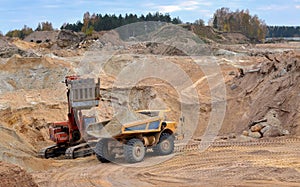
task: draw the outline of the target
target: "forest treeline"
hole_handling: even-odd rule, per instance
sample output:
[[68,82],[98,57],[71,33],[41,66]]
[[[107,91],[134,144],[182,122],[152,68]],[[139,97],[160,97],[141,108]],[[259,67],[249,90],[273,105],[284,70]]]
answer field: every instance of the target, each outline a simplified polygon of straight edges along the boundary
[[[208,25],[213,27],[217,30],[224,32],[238,32],[243,34],[249,38],[252,42],[262,42],[267,37],[300,37],[300,27],[284,26],[267,26],[263,20],[259,19],[257,15],[250,15],[249,10],[240,10],[232,11],[228,8],[222,8],[215,11],[213,18],[209,21]],[[82,21],[78,21],[75,23],[65,23],[59,28],[70,30],[77,32],[83,32],[88,35],[90,35],[95,31],[104,31],[114,29],[118,27],[132,23],[144,21],[158,21],[176,24],[181,24],[183,23],[179,17],[172,18],[169,14],[163,14],[158,12],[154,13],[148,13],[147,15],[143,15],[138,16],[132,13],[123,15],[107,14],[104,15],[86,12],[84,13]],[[9,31],[5,36],[12,37],[18,37],[23,39],[34,31],[53,31],[54,29],[51,22],[40,22],[35,30],[25,25],[22,29],[17,29]],[[203,19],[198,19],[193,23],[184,23],[187,24],[194,24],[202,26],[205,26]]]
[[111,15],[107,14],[103,15],[99,14],[94,14],[90,15],[90,13],[86,12],[83,17],[83,22],[79,21],[76,22],[78,23],[65,23],[61,28],[61,29],[65,29],[72,30],[77,32],[80,31],[84,32],[88,35],[92,33],[92,31],[102,31],[111,30],[121,26],[133,23],[144,21],[158,21],[171,23],[175,24],[179,24],[183,22],[177,17],[178,18],[171,18],[169,14],[162,14],[158,12],[157,12],[153,14],[149,13],[145,16],[143,14],[140,16],[135,15],[137,14],[125,14],[124,18],[120,13],[119,17],[114,14]]
[[[7,32],[6,36],[11,37],[17,37],[23,39],[34,31],[33,29],[25,25],[24,26],[21,30],[17,29]],[[36,27],[35,31],[53,31],[54,29],[51,22],[45,21],[47,22],[42,22],[38,24],[37,29]]]
[[300,37],[300,26],[268,26],[267,33],[266,37],[269,38],[273,38],[290,37]]

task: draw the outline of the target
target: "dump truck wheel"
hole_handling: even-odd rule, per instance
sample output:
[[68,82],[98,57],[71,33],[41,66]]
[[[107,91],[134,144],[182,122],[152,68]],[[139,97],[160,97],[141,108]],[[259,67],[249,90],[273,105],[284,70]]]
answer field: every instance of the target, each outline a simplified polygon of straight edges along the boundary
[[168,133],[162,133],[160,137],[160,139],[158,143],[154,148],[153,146],[153,150],[156,154],[161,155],[166,155],[171,154],[174,150],[174,136]]
[[103,163],[107,163],[113,161],[115,159],[115,155],[110,153],[108,147],[108,145],[109,139],[102,139],[97,142],[95,150],[96,156],[99,161]]
[[130,139],[124,146],[124,152],[125,160],[130,163],[134,163],[142,161],[144,158],[146,150],[142,141],[138,139]]

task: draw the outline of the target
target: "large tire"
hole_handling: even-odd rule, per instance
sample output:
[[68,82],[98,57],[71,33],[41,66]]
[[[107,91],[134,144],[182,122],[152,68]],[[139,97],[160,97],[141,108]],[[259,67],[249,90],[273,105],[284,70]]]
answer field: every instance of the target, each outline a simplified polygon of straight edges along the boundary
[[175,140],[174,136],[168,133],[162,133],[160,137],[160,139],[158,143],[154,148],[153,146],[153,151],[158,155],[167,155],[173,153],[174,149],[174,138]]
[[99,161],[103,163],[107,163],[113,161],[115,159],[115,155],[109,152],[108,145],[108,141],[109,143],[110,139],[104,139],[106,138],[102,139],[101,139],[97,142],[95,150],[96,156]]
[[144,158],[146,151],[146,150],[142,141],[138,139],[130,139],[124,146],[124,152],[125,160],[129,163],[134,163],[141,162]]

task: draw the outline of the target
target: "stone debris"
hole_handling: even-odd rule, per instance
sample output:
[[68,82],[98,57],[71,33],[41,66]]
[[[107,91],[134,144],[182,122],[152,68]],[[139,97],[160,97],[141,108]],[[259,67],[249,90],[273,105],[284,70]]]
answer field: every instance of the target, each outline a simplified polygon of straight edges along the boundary
[[289,131],[283,128],[282,125],[281,121],[278,118],[278,114],[275,110],[271,109],[265,116],[263,119],[255,122],[253,122],[249,125],[250,127],[248,131],[243,131],[242,135],[251,137],[255,138],[268,137],[275,137],[279,136],[288,135],[289,133]]

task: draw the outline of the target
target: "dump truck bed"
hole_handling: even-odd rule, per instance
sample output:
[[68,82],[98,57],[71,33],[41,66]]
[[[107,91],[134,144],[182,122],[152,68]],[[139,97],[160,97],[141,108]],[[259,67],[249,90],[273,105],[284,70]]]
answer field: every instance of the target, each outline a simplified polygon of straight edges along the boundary
[[120,126],[118,132],[113,131],[110,126],[106,126],[112,121],[106,121],[98,123],[89,124],[87,128],[87,134],[94,137],[99,138],[108,138],[112,137],[117,138],[122,136],[125,135],[135,134],[144,133],[159,132],[161,128],[162,122],[163,121],[161,117],[152,117],[150,118],[136,121],[124,124]]

